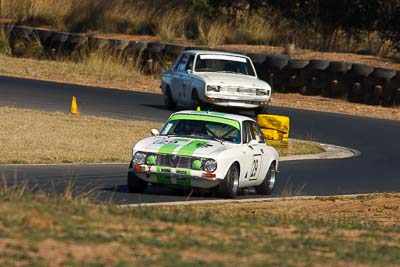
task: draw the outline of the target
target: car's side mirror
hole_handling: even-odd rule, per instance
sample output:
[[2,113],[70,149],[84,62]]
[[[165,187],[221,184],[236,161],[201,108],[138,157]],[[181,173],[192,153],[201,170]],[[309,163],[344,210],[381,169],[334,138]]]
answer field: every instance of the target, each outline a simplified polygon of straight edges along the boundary
[[152,129],[151,132],[152,135],[155,136],[159,136],[159,131],[156,129]]
[[187,69],[186,71],[189,75],[190,73],[191,75],[192,71],[191,69]]
[[252,139],[249,143],[249,146],[252,147],[257,146],[259,144],[258,140],[253,139],[253,141]]

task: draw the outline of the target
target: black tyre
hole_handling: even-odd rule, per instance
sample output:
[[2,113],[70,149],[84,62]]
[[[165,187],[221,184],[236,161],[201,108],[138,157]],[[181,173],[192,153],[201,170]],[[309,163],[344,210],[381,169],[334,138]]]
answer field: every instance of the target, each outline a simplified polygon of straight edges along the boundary
[[260,114],[267,114],[268,112],[268,105],[264,105],[266,106],[261,106],[257,108],[256,108],[254,112],[255,112],[255,116],[259,115]]
[[268,171],[263,181],[260,185],[255,187],[257,193],[259,194],[268,195],[272,194],[273,191],[275,187],[276,177],[276,172],[275,165],[273,162],[270,166]]
[[267,57],[268,67],[274,69],[282,70],[283,68],[287,66],[289,59],[290,58],[286,55],[268,55]]
[[336,61],[331,61],[328,70],[330,71],[328,72],[333,72],[337,73],[337,72],[341,73],[345,73],[346,72],[350,69],[352,65],[351,63]]
[[143,181],[143,180],[136,176],[136,174],[129,172],[127,178],[127,183],[129,192],[134,193],[142,193],[146,190],[147,186],[147,182]]
[[223,181],[218,185],[217,190],[217,196],[223,198],[234,198],[237,194],[239,183],[239,167],[235,162],[230,168],[227,173]]
[[302,69],[306,67],[309,63],[309,60],[297,59],[293,59],[289,60],[288,64],[288,68],[291,69]]
[[313,70],[317,70],[322,71],[328,68],[330,64],[330,62],[329,61],[321,60],[310,60],[310,62],[308,66],[309,69]]
[[374,70],[374,68],[364,64],[353,64],[351,70],[352,74],[356,76],[368,77]]
[[396,76],[396,71],[394,70],[383,68],[375,68],[374,72],[371,74],[375,77],[381,79],[385,79],[389,80]]
[[171,91],[169,87],[167,87],[164,95],[164,103],[166,107],[170,109],[175,107],[176,105],[175,101],[173,100]]

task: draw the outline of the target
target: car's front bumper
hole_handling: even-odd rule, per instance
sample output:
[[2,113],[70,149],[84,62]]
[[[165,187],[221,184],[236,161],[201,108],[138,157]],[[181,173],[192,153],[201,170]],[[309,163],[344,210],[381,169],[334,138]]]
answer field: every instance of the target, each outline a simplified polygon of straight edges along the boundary
[[223,179],[216,177],[206,177],[209,176],[213,176],[203,171],[197,170],[185,169],[166,167],[157,166],[141,165],[136,165],[131,168],[127,171],[134,173],[141,179],[147,182],[158,184],[166,184],[175,185],[188,186],[208,189],[217,186]]

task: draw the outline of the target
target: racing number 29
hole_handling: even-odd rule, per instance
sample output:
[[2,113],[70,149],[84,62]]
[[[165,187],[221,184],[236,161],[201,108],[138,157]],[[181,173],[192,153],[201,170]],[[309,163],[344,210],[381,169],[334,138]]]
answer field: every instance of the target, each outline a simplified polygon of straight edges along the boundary
[[250,178],[254,178],[256,177],[259,166],[259,159],[258,157],[254,157],[253,160],[253,161],[250,174]]

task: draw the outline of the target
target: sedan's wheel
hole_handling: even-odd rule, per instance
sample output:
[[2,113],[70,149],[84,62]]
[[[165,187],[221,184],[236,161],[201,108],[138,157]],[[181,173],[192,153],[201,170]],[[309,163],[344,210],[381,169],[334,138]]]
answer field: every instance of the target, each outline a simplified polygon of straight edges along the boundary
[[259,115],[260,114],[267,114],[268,112],[268,105],[264,105],[266,106],[261,106],[256,108],[254,112],[255,112],[255,116]]
[[127,181],[128,187],[129,192],[134,193],[142,193],[146,190],[147,186],[147,182],[143,181],[143,180],[136,176],[136,174],[129,172],[127,177]]
[[257,193],[259,194],[268,195],[272,194],[273,191],[275,187],[276,178],[276,174],[275,165],[272,163],[263,181],[260,185],[255,187]]
[[238,190],[239,182],[239,168],[237,164],[233,164],[228,171],[223,181],[218,185],[217,190],[217,194],[219,197],[226,198],[234,198],[236,195]]
[[167,87],[164,95],[164,103],[167,108],[173,108],[177,105],[176,104],[173,99],[172,96],[171,91],[169,87]]

